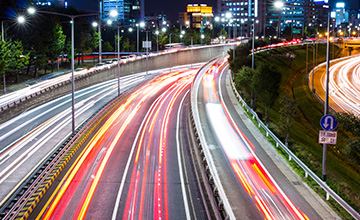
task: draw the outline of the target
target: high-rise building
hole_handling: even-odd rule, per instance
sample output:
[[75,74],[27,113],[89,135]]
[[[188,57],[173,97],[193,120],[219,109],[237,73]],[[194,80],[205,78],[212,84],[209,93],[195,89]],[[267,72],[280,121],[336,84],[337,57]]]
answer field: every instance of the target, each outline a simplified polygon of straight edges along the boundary
[[[328,4],[328,0],[280,0],[282,3],[282,7],[278,8],[274,5],[278,0],[218,0],[218,4],[220,7],[219,21],[225,26],[236,27],[237,36],[241,35],[245,37],[250,37],[252,32],[252,27],[255,26],[255,35],[260,37],[265,36],[280,36],[285,31],[294,34],[303,34],[305,26],[311,26],[315,24],[319,25],[327,22],[326,18],[330,8]],[[229,18],[225,18],[227,14],[229,14]]]
[[[285,31],[286,31],[292,35],[295,34],[299,34],[300,35],[304,33],[304,29],[306,26],[310,27],[325,21],[326,22],[328,21],[324,18],[324,12],[327,16],[329,9],[329,7],[326,0],[287,0],[283,2],[283,7],[278,8],[273,4],[267,6],[267,26],[271,27],[276,30],[278,36]],[[317,12],[316,9],[320,9]]]
[[54,6],[63,7],[67,8],[68,6],[68,1],[66,0],[33,0],[32,3],[36,5],[43,6]]
[[[100,3],[100,11],[102,14],[102,20],[105,21],[109,19],[114,21],[118,21],[122,23],[120,24],[127,25],[135,25],[135,23],[138,23],[142,19],[141,14],[142,13],[141,6],[141,1],[143,0],[101,0]],[[113,11],[111,10],[115,10],[118,12],[118,16],[114,18],[115,17],[110,17],[110,11]]]
[[255,31],[256,35],[260,34],[264,28],[265,22],[265,14],[266,0],[217,0],[221,2],[217,4],[221,6],[219,17],[220,17],[219,22],[225,27],[233,27],[228,30],[234,29],[239,37],[239,35],[246,37],[250,37],[253,24],[254,22],[255,27]]
[[213,29],[213,14],[212,7],[205,4],[188,4],[187,7],[187,12],[183,12],[179,13],[179,21],[181,26],[185,26],[191,28],[202,29],[206,28]]

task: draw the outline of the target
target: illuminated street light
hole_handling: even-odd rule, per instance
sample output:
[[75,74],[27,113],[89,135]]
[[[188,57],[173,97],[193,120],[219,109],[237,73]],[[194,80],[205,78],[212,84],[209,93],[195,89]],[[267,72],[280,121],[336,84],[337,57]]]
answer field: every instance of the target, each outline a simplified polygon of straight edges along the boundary
[[166,28],[162,28],[162,32],[166,32]]
[[34,7],[31,7],[27,9],[28,13],[32,15],[33,14],[35,14],[36,10]]
[[[50,14],[62,16],[72,19],[70,20],[71,28],[71,73],[72,101],[72,133],[75,134],[75,85],[74,66],[74,19],[80,17],[93,16],[97,16],[101,14],[99,13],[84,14],[76,15],[70,15],[56,12],[42,11],[37,11],[37,13]],[[33,8],[28,8],[28,10],[27,10],[29,14],[35,14],[36,10]],[[101,47],[99,44],[99,61],[101,58]],[[93,27],[96,23],[96,27],[98,25],[96,22],[93,22]],[[99,41],[101,42],[101,35]],[[99,24],[99,29],[100,29],[100,25]]]
[[93,27],[97,27],[98,25],[98,23],[97,22],[93,22],[92,25]]
[[220,21],[220,19],[217,15],[217,17],[215,17],[215,21],[218,22]]
[[145,27],[145,23],[144,22],[140,22],[140,26],[141,28]]
[[25,22],[25,17],[23,16],[19,16],[17,19],[18,23],[20,23],[20,24]]
[[133,30],[134,29],[130,27],[129,30],[129,32],[132,32]]
[[226,18],[228,19],[232,17],[232,14],[229,12],[228,11],[225,15]]
[[275,7],[281,9],[284,5],[285,4],[281,1],[276,1],[274,5]]
[[[12,19],[10,20],[2,20],[1,23],[1,40],[4,41],[5,41],[5,34],[4,27],[4,23],[7,22],[13,21]],[[3,93],[6,94],[6,77],[4,72],[3,77]],[[24,16],[20,16],[17,18],[17,22],[20,24],[24,23],[25,21],[25,20]]]
[[118,16],[118,14],[117,10],[111,10],[110,12],[110,16],[114,18]]
[[107,20],[107,24],[110,25],[112,25],[113,21],[112,23],[112,20],[108,19],[110,20]]

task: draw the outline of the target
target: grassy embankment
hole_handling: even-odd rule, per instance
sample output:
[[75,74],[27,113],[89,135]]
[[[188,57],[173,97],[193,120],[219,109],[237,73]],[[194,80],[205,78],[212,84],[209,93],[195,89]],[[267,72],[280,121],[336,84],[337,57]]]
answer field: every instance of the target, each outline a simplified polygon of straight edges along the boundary
[[[257,63],[263,62],[276,65],[277,69],[282,75],[282,81],[280,87],[280,96],[287,94],[295,100],[298,106],[296,117],[290,130],[290,135],[289,148],[312,170],[320,177],[322,172],[322,145],[318,144],[318,133],[320,129],[320,120],[324,113],[324,107],[318,102],[309,89],[306,71],[306,46],[299,45],[290,47],[274,49],[269,53],[265,52],[257,54],[255,57]],[[346,157],[341,153],[342,147],[347,144],[348,135],[339,126],[336,130],[338,131],[338,139],[337,146],[328,146],[327,171],[327,183],[353,207],[358,211],[360,210],[360,170],[358,166],[348,161]],[[278,97],[270,112],[270,121],[269,128],[281,138],[281,133],[278,127],[280,105]],[[330,203],[343,219],[352,219],[334,200],[330,199]],[[325,61],[326,53],[326,45],[322,44],[318,46],[317,64]],[[309,72],[311,69],[313,61],[312,47],[309,44],[308,62]],[[325,195],[321,189],[309,179],[303,179],[316,190],[320,194]],[[304,177],[304,172],[296,164],[291,161],[290,163],[299,174]],[[264,115],[264,109],[261,103],[258,103],[257,111],[260,116]],[[292,61],[290,67],[290,58],[283,55],[287,53],[295,54],[296,58]],[[343,54],[339,48],[335,47],[334,51],[337,56]]]

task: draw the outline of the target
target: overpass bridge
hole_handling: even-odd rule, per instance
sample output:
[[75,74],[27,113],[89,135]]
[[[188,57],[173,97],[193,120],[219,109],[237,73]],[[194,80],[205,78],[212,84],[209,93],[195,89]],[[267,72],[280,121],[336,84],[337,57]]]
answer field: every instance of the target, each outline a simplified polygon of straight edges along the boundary
[[357,39],[353,40],[345,40],[344,43],[344,48],[348,48],[355,49],[360,48],[360,39]]

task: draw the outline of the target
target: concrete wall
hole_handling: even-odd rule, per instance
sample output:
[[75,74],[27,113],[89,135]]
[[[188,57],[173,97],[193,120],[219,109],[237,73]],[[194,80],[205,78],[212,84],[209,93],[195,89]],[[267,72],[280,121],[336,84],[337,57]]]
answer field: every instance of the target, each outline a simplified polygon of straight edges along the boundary
[[[47,89],[45,89],[41,92],[29,95],[27,97],[10,104],[0,112],[0,123],[2,123],[17,115],[18,115],[27,110],[64,95],[71,92],[71,82],[69,79],[68,81],[60,83]],[[232,45],[217,45],[215,46],[206,46],[193,49],[191,54],[191,49],[185,49],[171,54],[171,66],[185,65],[186,64],[204,62],[208,61],[216,56],[225,55],[229,49],[233,47]],[[117,66],[102,71],[96,70],[90,72],[84,76],[75,78],[75,90],[79,90],[86,87],[105,81],[116,78],[117,76]],[[121,76],[129,75],[135,73],[146,71],[146,58],[121,65]],[[165,54],[153,57],[149,57],[148,62],[148,69],[153,70],[165,68],[169,67],[170,54]]]

